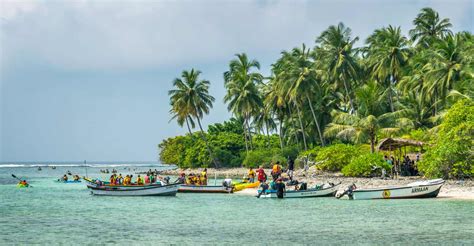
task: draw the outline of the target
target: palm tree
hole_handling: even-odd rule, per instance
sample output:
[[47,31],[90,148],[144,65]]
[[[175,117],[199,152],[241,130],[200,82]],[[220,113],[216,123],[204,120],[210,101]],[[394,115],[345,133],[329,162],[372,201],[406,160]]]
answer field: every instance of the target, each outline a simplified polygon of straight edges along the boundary
[[372,77],[382,85],[387,88],[387,93],[391,111],[394,112],[393,93],[392,85],[397,84],[401,77],[403,68],[407,62],[410,52],[409,42],[407,38],[402,35],[400,27],[394,28],[396,27],[388,26],[390,27],[375,30],[373,34],[369,36],[366,42],[368,46],[366,49],[368,59],[369,67]]
[[425,48],[430,47],[433,42],[444,37],[449,34],[453,34],[450,29],[452,26],[449,19],[447,18],[440,20],[439,14],[431,8],[423,8],[413,22],[415,28],[409,31],[412,41],[416,41],[418,45]]
[[218,167],[217,163],[213,155],[210,147],[203,130],[201,120],[205,114],[208,114],[212,104],[216,100],[209,93],[209,88],[210,82],[206,80],[199,80],[200,71],[192,69],[189,71],[184,70],[182,73],[181,78],[176,78],[173,82],[174,89],[170,90],[168,93],[170,97],[170,104],[177,108],[172,108],[173,112],[177,111],[181,112],[179,117],[186,114],[197,120],[201,132],[201,136],[205,143],[209,153],[209,155],[216,168]]
[[172,117],[169,121],[176,119],[177,122],[180,127],[183,127],[184,123],[186,123],[188,131],[191,136],[193,136],[191,129],[191,127],[194,128],[195,124],[189,112],[186,111],[184,107],[180,107],[177,102],[173,102],[175,103],[171,105],[172,109],[168,112],[172,115]]
[[351,29],[346,27],[343,23],[340,23],[336,26],[331,26],[326,30],[317,38],[316,43],[321,45],[315,49],[317,55],[327,67],[330,72],[330,79],[334,84],[336,89],[342,89],[349,101],[350,107],[350,111],[354,111],[355,107],[352,94],[352,86],[357,81],[360,70],[356,57],[357,49],[353,49],[354,43],[358,41],[358,37],[351,39]]
[[362,143],[369,141],[372,154],[375,150],[376,138],[378,133],[390,134],[397,133],[403,130],[408,130],[411,126],[411,121],[405,118],[400,118],[398,112],[393,112],[385,113],[387,104],[384,103],[384,96],[383,89],[378,86],[376,82],[369,82],[356,91],[356,96],[358,104],[358,109],[355,114],[350,114],[346,112],[338,111],[333,111],[333,122],[329,124],[325,131],[325,135],[329,137],[336,137],[353,142]]

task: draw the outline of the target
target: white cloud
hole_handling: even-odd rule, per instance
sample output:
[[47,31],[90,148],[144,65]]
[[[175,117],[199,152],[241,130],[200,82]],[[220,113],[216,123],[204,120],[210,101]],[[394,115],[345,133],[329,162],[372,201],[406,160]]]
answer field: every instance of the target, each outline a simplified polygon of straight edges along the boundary
[[262,3],[258,1],[179,1],[119,1],[68,1],[60,2],[10,1],[2,2],[1,44],[3,65],[19,62],[18,59],[31,59],[68,70],[135,69],[194,63],[209,63],[229,59],[234,53],[243,51],[259,55],[275,54],[284,49],[299,45],[303,42],[313,45],[314,38],[329,25],[342,21],[352,28],[355,35],[361,36],[362,41],[375,28],[389,24],[400,25],[407,31],[412,20],[422,6],[436,5],[441,14],[450,18],[456,25],[459,20],[470,20],[464,15],[471,15],[472,1],[459,1],[455,4],[445,1],[422,1],[414,3],[410,1],[392,2],[366,0],[357,2],[347,1],[271,1]]

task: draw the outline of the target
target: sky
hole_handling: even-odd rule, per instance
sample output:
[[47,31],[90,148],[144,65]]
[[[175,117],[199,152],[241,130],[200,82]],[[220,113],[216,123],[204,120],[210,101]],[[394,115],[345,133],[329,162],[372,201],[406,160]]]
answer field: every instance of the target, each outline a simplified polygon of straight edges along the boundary
[[268,75],[271,63],[277,59],[281,51],[305,44],[312,47],[317,36],[329,26],[344,22],[360,40],[358,45],[362,45],[367,36],[375,29],[390,25],[400,26],[406,35],[412,26],[412,21],[422,7],[432,7],[444,18],[450,18],[454,31],[474,31],[474,0],[412,0],[390,1],[385,0],[265,1],[223,0],[181,1],[115,1],[107,0],[85,1],[56,1],[0,0],[0,161],[79,161],[83,160],[106,161],[152,161],[158,158],[157,144],[166,138],[185,133],[175,122],[170,122],[168,90],[172,88],[172,81],[185,69],[195,68],[202,71],[202,78],[211,81],[210,93],[216,98],[212,112],[204,117],[204,125],[224,121],[231,116],[223,102],[224,90],[222,73],[227,70],[228,63],[236,53],[244,52],[261,62],[263,74]]

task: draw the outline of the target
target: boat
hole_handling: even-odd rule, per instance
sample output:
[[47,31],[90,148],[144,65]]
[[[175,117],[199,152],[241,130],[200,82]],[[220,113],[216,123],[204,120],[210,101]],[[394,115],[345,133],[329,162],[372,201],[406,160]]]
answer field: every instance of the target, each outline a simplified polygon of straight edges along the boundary
[[80,183],[83,181],[79,180],[68,180],[66,181],[58,179],[59,180],[54,181],[60,183]]
[[26,185],[24,184],[19,184],[21,183],[17,184],[17,188],[29,188],[30,187],[27,183]]
[[421,198],[433,198],[437,196],[442,186],[445,182],[443,179],[435,179],[433,180],[419,181],[408,184],[404,186],[388,187],[377,188],[369,189],[359,189],[347,190],[338,197],[346,196],[350,199],[358,200],[375,199],[398,199]]
[[90,190],[92,195],[105,196],[175,196],[178,190],[179,184],[164,185],[158,184],[136,185],[129,185],[125,186],[121,185],[115,185],[107,186],[99,185],[92,183],[88,183],[87,186]]
[[197,185],[185,185],[181,184],[179,187],[178,192],[198,193],[230,193],[234,192],[232,187],[220,186]]
[[[336,193],[339,187],[340,183],[336,184],[325,184],[320,188],[314,188],[303,190],[286,190],[286,191],[283,195],[284,198],[295,198],[328,197],[333,197]],[[260,195],[260,198],[278,198],[277,195],[276,190],[269,190]]]
[[260,183],[259,181],[251,183],[246,182],[238,183],[234,184],[234,188],[233,191],[240,191],[244,189],[251,188],[255,188],[259,187]]

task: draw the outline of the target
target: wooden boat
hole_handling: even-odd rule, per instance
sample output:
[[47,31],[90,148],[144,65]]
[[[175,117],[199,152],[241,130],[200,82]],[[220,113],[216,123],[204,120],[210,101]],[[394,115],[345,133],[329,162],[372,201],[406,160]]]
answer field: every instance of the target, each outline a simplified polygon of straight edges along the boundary
[[102,186],[91,184],[86,185],[91,191],[92,195],[107,196],[175,196],[178,190],[179,185],[177,184],[166,185],[162,186],[161,184],[134,185],[126,186],[119,185],[113,186]]
[[358,200],[371,199],[397,199],[420,198],[433,198],[437,196],[441,188],[445,181],[442,179],[436,179],[434,180],[420,181],[408,184],[406,186],[388,187],[369,189],[356,189],[351,192],[345,192],[341,195],[346,195],[350,199]]
[[63,183],[80,183],[83,181],[79,180],[68,180],[66,181],[64,180],[59,179],[54,182]]
[[[316,189],[318,188],[313,188],[305,190],[287,190],[284,194],[284,198],[294,198],[327,197],[333,197],[336,193],[339,187],[340,183],[333,185],[324,184],[323,188]],[[278,198],[275,190],[269,190],[260,196],[260,198]]]
[[232,187],[220,186],[197,185],[185,185],[181,184],[179,187],[178,192],[198,193],[230,193],[234,192]]

